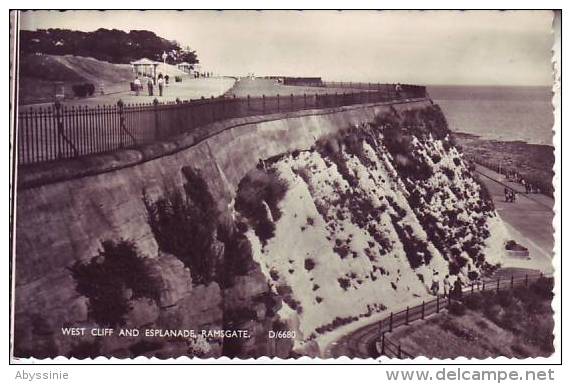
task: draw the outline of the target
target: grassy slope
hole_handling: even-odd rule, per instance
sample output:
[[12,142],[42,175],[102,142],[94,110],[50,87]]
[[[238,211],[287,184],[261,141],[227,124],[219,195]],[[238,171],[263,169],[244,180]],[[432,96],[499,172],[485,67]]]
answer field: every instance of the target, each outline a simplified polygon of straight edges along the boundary
[[104,85],[106,92],[113,92],[129,89],[129,82],[133,77],[131,66],[127,64],[114,64],[84,57],[44,55],[31,55],[20,58],[20,103],[25,104],[29,103],[51,101],[54,95],[54,85],[56,81],[64,82],[66,94],[72,95],[71,86],[78,83],[89,82],[94,84],[98,88],[100,84]]
[[[248,78],[240,78],[240,80],[235,83],[234,87],[227,92],[227,95],[231,96],[236,95],[236,97],[245,97],[249,95],[252,97],[260,97],[263,95],[269,96],[282,95],[301,95],[305,94],[310,95],[320,94],[349,93],[353,91],[351,89],[343,88],[316,87],[300,86],[292,86],[280,84],[276,80],[259,78],[252,79]],[[356,89],[354,92],[363,92],[363,90]]]
[[554,352],[552,343],[554,323],[550,298],[535,295],[531,290],[522,289],[513,295],[500,296],[492,294],[483,301],[487,304],[472,310],[467,309],[465,314],[459,316],[445,312],[434,316],[423,322],[415,322],[409,326],[400,328],[390,335],[391,341],[400,342],[403,349],[415,356],[423,356],[443,359],[456,357],[481,358],[504,356],[519,358],[543,356],[549,356]]

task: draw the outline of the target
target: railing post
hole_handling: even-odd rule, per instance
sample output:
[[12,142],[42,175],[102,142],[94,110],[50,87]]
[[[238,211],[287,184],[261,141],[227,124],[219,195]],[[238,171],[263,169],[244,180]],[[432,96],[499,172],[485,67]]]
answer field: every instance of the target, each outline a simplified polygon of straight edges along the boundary
[[528,285],[528,276],[526,273],[525,278],[525,286],[527,289]]
[[159,118],[158,113],[159,112],[158,109],[159,102],[157,98],[156,97],[153,101],[154,110],[155,130],[155,140],[158,140],[160,136]]
[[265,114],[266,108],[266,106],[265,95],[262,95],[262,106],[263,114]]
[[384,331],[381,335],[381,355],[385,355],[385,334]]
[[514,277],[512,274],[510,281],[510,286],[512,290],[514,287]]
[[277,112],[280,112],[280,96],[281,95],[277,94]]
[[409,307],[407,306],[406,310],[405,325],[408,325],[409,323]]
[[247,98],[247,108],[249,112],[250,109],[250,96],[248,93]]
[[62,106],[58,99],[55,103],[55,115],[58,135],[57,142],[57,157],[61,159],[63,155],[62,150],[63,144],[62,146],[63,134],[63,120],[61,114],[61,110]]
[[497,281],[496,292],[499,293],[500,287],[500,280],[498,277]]
[[210,102],[212,114],[212,122],[215,122],[216,120],[216,115],[215,111],[216,103],[213,95],[211,95]]
[[120,148],[124,148],[123,134],[122,133],[126,130],[125,126],[124,109],[123,110],[124,104],[123,102],[120,98],[117,103],[118,108],[119,112],[119,120],[121,133],[119,139],[120,140],[119,147]]
[[439,297],[437,294],[436,305],[436,313],[439,313],[440,307]]
[[294,95],[292,94],[290,94],[290,111],[291,111],[295,110],[293,109],[294,101]]
[[303,98],[304,96],[304,109],[307,109],[307,96],[304,92]]
[[421,319],[424,320],[425,314],[425,301],[423,301],[422,304],[422,306]]
[[391,312],[390,315],[389,328],[389,332],[392,332],[393,328],[393,312]]

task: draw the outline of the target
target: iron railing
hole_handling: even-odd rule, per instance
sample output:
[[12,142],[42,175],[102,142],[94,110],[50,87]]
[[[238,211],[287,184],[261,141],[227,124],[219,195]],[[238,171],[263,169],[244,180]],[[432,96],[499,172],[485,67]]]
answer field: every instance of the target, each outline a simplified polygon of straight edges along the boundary
[[218,121],[234,118],[311,109],[329,108],[359,104],[384,102],[426,97],[425,87],[403,88],[401,92],[395,92],[394,86],[361,91],[323,94],[284,95],[239,98],[224,97],[163,103],[156,101],[149,104],[124,104],[120,101],[115,105],[105,105],[93,107],[56,104],[48,106],[30,107],[19,113],[17,121],[17,157],[19,165],[34,164],[57,160],[62,160],[134,147],[163,140]]

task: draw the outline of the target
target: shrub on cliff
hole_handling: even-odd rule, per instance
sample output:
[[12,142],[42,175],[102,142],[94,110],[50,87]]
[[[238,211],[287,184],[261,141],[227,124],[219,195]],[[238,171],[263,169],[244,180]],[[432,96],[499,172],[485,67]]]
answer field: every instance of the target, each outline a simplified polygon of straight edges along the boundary
[[163,251],[174,255],[178,258],[190,269],[194,284],[207,284],[215,278],[216,268],[218,260],[213,246],[215,241],[217,225],[215,203],[204,181],[199,174],[184,167],[183,172],[188,182],[184,185],[184,194],[173,188],[166,188],[165,194],[154,202],[143,192],[143,200],[147,210],[148,221],[159,246]]
[[[281,212],[278,206],[279,202],[284,198],[288,188],[287,182],[279,178],[277,174],[273,171],[253,170],[239,182],[235,203],[236,210],[245,216],[252,224],[256,233],[261,240],[262,244],[266,244],[267,240],[273,237],[275,229],[274,221],[278,221],[281,216]],[[271,215],[269,218],[268,210]]]
[[89,316],[100,325],[112,327],[125,325],[125,315],[131,310],[129,300],[146,297],[151,299],[158,300],[160,292],[158,283],[152,278],[143,258],[139,257],[134,243],[124,240],[116,243],[112,241],[104,241],[98,255],[86,263],[77,262],[70,269],[76,284],[77,291],[89,299],[88,310]]

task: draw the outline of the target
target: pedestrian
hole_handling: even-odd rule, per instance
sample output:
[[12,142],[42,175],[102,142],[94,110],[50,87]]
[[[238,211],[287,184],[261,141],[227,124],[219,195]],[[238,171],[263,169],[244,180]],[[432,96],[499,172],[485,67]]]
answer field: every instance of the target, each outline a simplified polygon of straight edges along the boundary
[[139,93],[142,88],[142,85],[140,80],[138,76],[137,76],[134,81],[134,85],[136,96],[139,96]]
[[452,286],[449,279],[449,275],[446,275],[443,281],[443,285],[444,295],[445,297],[450,294],[450,291]]
[[506,187],[504,188],[505,202],[509,202],[510,200],[510,190]]
[[451,298],[453,298],[457,300],[461,300],[462,296],[462,287],[463,285],[461,280],[459,276],[458,276],[456,281],[455,281],[453,290],[451,293]]
[[149,96],[153,96],[153,82],[151,78],[148,78],[147,81],[148,94]]
[[402,87],[400,83],[397,83],[395,86],[395,91],[398,98],[402,97],[401,96]]
[[167,75],[169,74],[165,75],[165,82],[167,86],[169,83],[169,75]]
[[435,296],[437,296],[439,291],[439,283],[438,272],[433,272],[433,276],[431,288],[432,294]]
[[164,80],[163,75],[161,74],[159,74],[157,83],[159,88],[159,96],[161,97],[163,96]]

